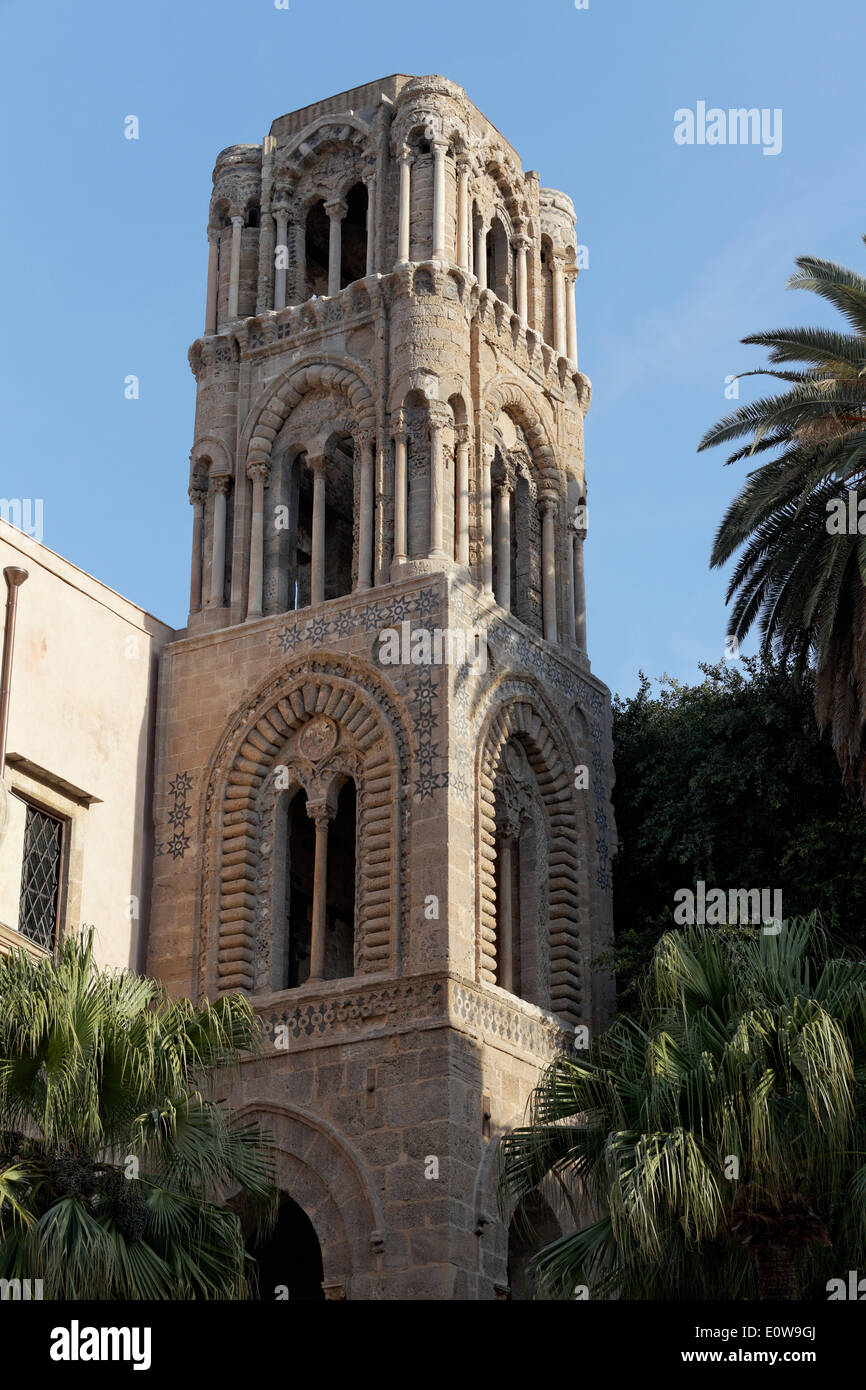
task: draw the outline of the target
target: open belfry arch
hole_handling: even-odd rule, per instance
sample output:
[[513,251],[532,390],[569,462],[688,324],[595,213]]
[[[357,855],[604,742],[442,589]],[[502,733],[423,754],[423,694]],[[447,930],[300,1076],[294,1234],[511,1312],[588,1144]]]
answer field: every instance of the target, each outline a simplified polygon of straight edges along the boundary
[[542,1066],[573,1041],[576,1027],[602,1028],[613,1012],[612,984],[598,962],[611,942],[610,863],[614,850],[609,695],[588,664],[583,554],[586,525],[583,425],[592,389],[577,365],[575,209],[566,194],[544,187],[459,87],[442,77],[394,75],[276,119],[262,143],[230,146],[217,157],[210,208],[204,333],[189,350],[198,393],[189,471],[192,539],[189,625],[162,654],[154,812],[156,847],[148,965],[173,991],[198,998],[242,990],[263,1019],[268,1046],[233,1085],[235,1103],[273,1129],[279,1154],[282,1211],[275,1236],[259,1252],[263,1271],[302,1298],[509,1298],[508,1269],[524,1269],[526,1250],[511,1251],[490,1190],[498,1139],[522,1112]]

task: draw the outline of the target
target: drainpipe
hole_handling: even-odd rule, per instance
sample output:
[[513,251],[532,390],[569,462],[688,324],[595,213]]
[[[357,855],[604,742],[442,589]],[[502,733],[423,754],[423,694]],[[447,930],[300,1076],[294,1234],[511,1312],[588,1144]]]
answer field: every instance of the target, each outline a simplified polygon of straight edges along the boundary
[[0,683],[0,783],[5,776],[6,754],[11,680],[18,589],[28,577],[28,571],[18,567],[11,566],[4,569],[3,573],[8,589],[6,606],[2,669],[2,683]]

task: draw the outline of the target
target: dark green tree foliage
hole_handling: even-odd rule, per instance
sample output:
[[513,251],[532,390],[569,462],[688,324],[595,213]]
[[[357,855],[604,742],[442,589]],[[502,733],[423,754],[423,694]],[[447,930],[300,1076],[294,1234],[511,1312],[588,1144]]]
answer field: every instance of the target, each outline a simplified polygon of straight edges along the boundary
[[781,889],[785,918],[818,910],[833,939],[866,947],[866,813],[843,789],[833,751],[816,729],[811,678],[808,673],[798,688],[787,672],[759,659],[742,659],[734,665],[703,666],[705,682],[691,687],[664,677],[656,695],[644,674],[635,697],[614,700],[615,784],[614,801],[620,845],[613,869],[618,1001],[621,1010],[636,1007],[635,981],[663,931],[673,926],[674,892],[703,880],[708,887]]

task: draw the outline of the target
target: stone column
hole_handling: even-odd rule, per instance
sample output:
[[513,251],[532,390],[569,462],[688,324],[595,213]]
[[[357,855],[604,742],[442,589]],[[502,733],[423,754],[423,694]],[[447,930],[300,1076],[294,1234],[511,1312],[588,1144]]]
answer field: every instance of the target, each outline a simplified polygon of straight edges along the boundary
[[488,227],[480,220],[475,232],[475,261],[476,265],[475,272],[480,290],[487,289],[487,267],[486,242]]
[[429,558],[444,558],[443,539],[444,461],[444,429],[450,421],[450,412],[440,404],[431,402],[429,408],[430,434],[430,483]]
[[445,161],[448,148],[448,140],[438,135],[431,142],[434,160],[433,197],[433,236],[432,261],[445,261],[448,257],[446,245],[446,192],[445,183],[446,165]]
[[250,550],[250,558],[247,617],[251,619],[261,617],[263,609],[264,521],[264,491],[269,479],[269,466],[265,463],[254,463],[246,468],[253,485]]
[[400,174],[399,189],[398,251],[397,256],[398,263],[409,262],[410,252],[411,187],[411,171],[412,155],[410,149],[404,145],[399,157]]
[[202,594],[204,508],[207,496],[206,487],[191,485],[188,491],[189,499],[193,509],[193,526],[190,595],[190,613],[199,612],[201,608]]
[[403,563],[407,557],[407,449],[408,435],[403,420],[399,418],[393,431],[395,448],[394,491],[394,564]]
[[516,835],[511,828],[502,828],[499,838],[499,909],[497,914],[498,932],[497,948],[498,966],[498,984],[504,990],[513,991],[513,924],[514,908],[512,886],[512,854],[516,841]]
[[359,449],[359,513],[357,590],[364,590],[371,587],[372,578],[374,501],[374,485],[373,456],[375,437],[373,431],[363,431],[356,436],[356,442]]
[[219,230],[214,227],[209,227],[207,233],[209,243],[206,300],[205,334],[211,334],[217,332],[217,316],[219,269]]
[[498,580],[496,598],[500,607],[507,611],[511,611],[511,547],[510,502],[513,485],[511,478],[507,478],[497,481],[496,488],[497,505],[496,510],[497,580]]
[[557,502],[555,496],[547,495],[542,498],[540,504],[542,523],[542,562],[543,626],[545,639],[550,642],[556,642],[557,638],[555,538],[555,517]]
[[237,318],[239,310],[239,289],[242,233],[244,219],[242,215],[236,214],[231,217],[232,229],[232,234],[230,268],[230,276],[227,317],[231,320]]
[[575,296],[576,272],[570,271],[565,276],[566,339],[567,343],[567,356],[570,361],[576,364],[578,359],[576,321]]
[[227,475],[213,475],[210,479],[210,488],[213,498],[211,580],[210,599],[210,606],[224,607],[226,539],[227,499],[232,479]]
[[333,809],[324,802],[311,803],[307,802],[307,813],[315,823],[315,847],[310,969],[309,982],[317,982],[324,980],[326,932],[328,842],[329,823],[334,814]]
[[516,309],[522,324],[528,323],[528,294],[527,253],[531,245],[529,237],[521,234],[514,238],[516,257]]
[[584,573],[584,556],[583,549],[586,531],[581,528],[575,528],[573,539],[573,584],[575,615],[575,639],[578,650],[584,654],[587,650],[586,617],[586,607]]
[[269,312],[274,303],[275,263],[274,248],[276,234],[275,219],[272,211],[264,209],[261,215],[261,227],[259,237],[259,253],[256,307],[256,315]]
[[375,232],[376,224],[375,215],[376,193],[376,181],[375,166],[365,174],[364,181],[367,191],[366,246],[366,263],[365,272],[366,276],[373,275],[375,268]]
[[482,534],[482,583],[485,592],[492,593],[493,583],[492,518],[491,468],[495,447],[492,442],[484,441],[481,447]]
[[341,271],[341,225],[347,211],[347,204],[342,200],[330,200],[324,204],[324,209],[330,220],[329,243],[328,296],[332,297],[338,295],[340,291]]
[[469,450],[470,440],[468,425],[460,425],[456,431],[456,449],[455,472],[457,534],[456,539],[456,560],[459,565],[468,567],[470,554],[469,545]]
[[276,241],[275,254],[279,262],[275,268],[274,291],[274,309],[279,310],[285,307],[286,302],[288,248],[288,209],[284,206],[279,206],[275,209],[276,229]]
[[470,270],[470,249],[469,202],[468,187],[470,168],[470,158],[463,153],[457,160],[458,179],[457,196],[457,257],[458,265],[466,270]]
[[566,581],[567,625],[565,641],[572,646],[576,646],[576,619],[573,562],[573,555],[575,540],[574,527],[570,522],[566,529],[567,546],[566,551]]
[[565,298],[564,288],[563,260],[562,256],[554,254],[551,258],[552,268],[554,347],[558,354],[566,355]]
[[325,578],[325,492],[326,478],[325,469],[326,461],[323,455],[309,459],[313,472],[313,499],[311,561],[311,606],[324,602]]

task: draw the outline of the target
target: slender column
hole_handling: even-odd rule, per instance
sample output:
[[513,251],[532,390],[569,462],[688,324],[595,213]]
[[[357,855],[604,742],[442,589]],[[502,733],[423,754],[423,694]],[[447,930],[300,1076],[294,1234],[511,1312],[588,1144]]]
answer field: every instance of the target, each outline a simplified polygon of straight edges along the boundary
[[456,511],[457,534],[456,539],[456,558],[458,565],[469,566],[469,448],[470,442],[468,426],[462,425],[457,428],[456,440],[455,485],[457,494]]
[[449,142],[443,137],[435,137],[431,142],[434,160],[433,203],[433,237],[432,260],[437,261],[445,261],[448,256],[446,245],[446,221],[445,210],[446,198],[445,180],[446,166],[445,162]]
[[567,351],[565,318],[565,302],[563,264],[563,257],[554,254],[551,258],[552,267],[553,287],[554,347],[557,353],[565,356]]
[[586,607],[584,573],[584,555],[583,551],[585,530],[575,530],[573,545],[573,583],[575,614],[575,639],[578,650],[583,653],[587,652]]
[[213,475],[210,480],[210,487],[213,498],[211,582],[210,591],[210,606],[224,607],[226,538],[227,498],[231,483],[229,475]]
[[468,185],[470,168],[469,156],[460,155],[457,162],[458,175],[457,198],[457,257],[458,265],[466,270],[470,270],[470,241]]
[[486,249],[487,227],[483,222],[479,222],[475,232],[475,272],[480,291],[487,288],[487,262]]
[[267,313],[274,304],[275,264],[274,245],[276,237],[275,217],[271,210],[263,210],[261,216],[261,226],[259,236],[259,255],[256,306],[256,314]]
[[230,269],[230,278],[228,302],[228,320],[237,319],[239,310],[239,289],[241,250],[241,242],[244,219],[242,215],[237,214],[232,216],[232,235]]
[[547,641],[557,642],[555,539],[555,525],[556,499],[550,495],[542,498],[540,505],[542,521],[542,556],[543,618],[544,636]]
[[328,297],[332,297],[338,295],[340,291],[341,271],[341,231],[342,219],[346,216],[347,206],[343,200],[333,200],[324,204],[325,210],[330,220],[329,245]]
[[494,451],[494,445],[485,441],[482,447],[482,478],[481,482],[482,500],[483,557],[482,566],[482,581],[484,590],[492,594],[493,582],[492,519],[491,468]]
[[325,456],[319,456],[309,460],[313,471],[313,497],[311,575],[311,606],[324,602],[325,537]]
[[565,299],[566,323],[567,355],[570,361],[576,364],[578,359],[575,300],[575,294],[576,274],[572,271],[565,274]]
[[407,554],[407,431],[401,417],[393,432],[395,447],[394,499],[394,563],[399,564],[405,562]]
[[205,334],[215,333],[217,329],[217,316],[219,249],[219,230],[214,227],[209,227],[207,233],[209,243],[207,280]]
[[513,484],[508,477],[496,483],[497,504],[496,513],[497,574],[498,581],[496,598],[500,607],[507,611],[511,611],[511,546],[510,501]]
[[531,243],[529,238],[524,235],[518,235],[514,242],[516,253],[516,307],[518,315],[522,323],[528,323],[528,288],[527,265],[527,253]]
[[443,435],[446,422],[445,412],[441,406],[437,407],[431,403],[430,410],[430,518],[429,523],[430,545],[428,554],[430,558],[444,558],[445,554],[443,547],[443,506],[444,484]]
[[202,594],[203,550],[203,529],[204,511],[207,495],[205,487],[192,485],[188,491],[189,499],[193,509],[193,526],[190,595],[190,613],[199,612],[201,608]]
[[570,523],[566,529],[567,547],[566,585],[567,615],[567,621],[566,640],[569,645],[576,646],[576,617],[573,552],[576,541],[574,527]]
[[409,262],[410,250],[411,179],[412,154],[409,148],[404,146],[399,157],[400,175],[399,192],[398,252],[397,257],[398,263]]
[[368,277],[374,273],[375,265],[375,232],[376,178],[375,168],[368,172],[364,180],[367,191],[366,246],[366,262],[365,273]]
[[278,310],[284,308],[286,304],[288,248],[288,209],[284,206],[279,206],[275,209],[276,229],[275,266],[274,289],[274,309]]
[[504,990],[513,991],[513,929],[512,854],[515,841],[512,832],[502,830],[499,839],[499,880],[497,885],[499,897],[499,910],[497,914],[497,936],[498,978],[497,982]]
[[328,843],[329,823],[335,812],[325,803],[307,803],[307,814],[315,821],[315,848],[310,970],[308,982],[320,981],[324,979],[325,957],[327,889]]
[[253,484],[248,598],[247,617],[251,619],[261,617],[263,601],[264,527],[264,491],[269,479],[269,466],[265,463],[248,465],[247,472]]
[[373,432],[365,431],[356,436],[360,452],[359,463],[359,517],[357,590],[370,589],[372,581],[374,494],[373,456],[375,437]]

